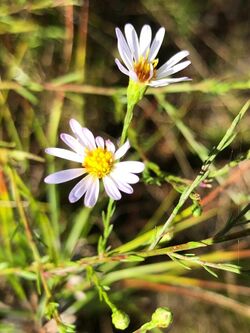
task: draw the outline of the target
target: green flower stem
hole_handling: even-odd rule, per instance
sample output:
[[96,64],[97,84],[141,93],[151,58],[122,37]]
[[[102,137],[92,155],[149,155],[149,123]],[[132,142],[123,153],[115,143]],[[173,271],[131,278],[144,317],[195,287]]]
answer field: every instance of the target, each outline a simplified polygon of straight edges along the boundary
[[149,250],[153,250],[157,245],[160,241],[166,232],[176,216],[186,201],[194,190],[200,183],[206,179],[209,174],[211,166],[218,154],[228,146],[234,139],[236,135],[236,127],[248,109],[250,102],[248,101],[242,108],[238,114],[235,118],[225,134],[219,143],[216,148],[214,148],[208,156],[201,168],[200,172],[193,182],[182,194],[177,205],[176,206],[169,217],[164,224],[160,231],[156,236],[154,240],[150,245]]
[[120,145],[124,144],[124,143],[126,140],[129,127],[130,124],[132,120],[133,116],[133,110],[135,105],[129,105],[128,103],[127,108],[127,110],[124,121],[124,124],[121,137]]
[[102,217],[104,229],[102,237],[101,235],[98,242],[98,253],[99,255],[103,255],[106,251],[107,253],[107,242],[110,235],[114,226],[110,225],[111,219],[114,213],[115,209],[115,203],[113,199],[109,199],[106,215],[103,211],[102,213]]
[[117,310],[116,306],[110,301],[107,293],[104,289],[100,282],[98,277],[94,270],[91,266],[87,266],[86,268],[88,280],[95,285],[96,288],[99,294],[99,296],[100,300],[104,300],[106,304],[110,307],[111,311],[113,312]]
[[123,127],[120,144],[121,146],[126,140],[127,136],[129,127],[133,117],[133,112],[134,108],[138,102],[142,99],[146,91],[147,87],[146,85],[143,85],[134,81],[130,79],[129,84],[127,90],[127,109],[124,121]]
[[105,302],[109,307],[112,312],[112,322],[114,326],[118,329],[123,330],[127,328],[129,324],[130,320],[127,314],[124,312],[118,309],[110,300],[108,295],[94,270],[91,266],[89,266],[85,269],[87,270],[88,278],[95,286],[99,294],[99,296],[100,300],[104,300]]
[[[134,80],[130,80],[127,90],[127,109],[124,121],[120,142],[120,146],[124,144],[127,138],[128,134],[128,130],[132,120],[133,116],[133,112],[134,108],[138,102],[142,99],[146,91],[147,87],[146,85],[143,85],[133,81]],[[104,229],[103,236],[99,237],[98,248],[98,254],[102,254],[106,252],[106,247],[108,238],[112,230],[112,226],[110,224],[111,219],[115,209],[114,200],[110,199],[109,200],[106,214],[103,213],[103,219]]]

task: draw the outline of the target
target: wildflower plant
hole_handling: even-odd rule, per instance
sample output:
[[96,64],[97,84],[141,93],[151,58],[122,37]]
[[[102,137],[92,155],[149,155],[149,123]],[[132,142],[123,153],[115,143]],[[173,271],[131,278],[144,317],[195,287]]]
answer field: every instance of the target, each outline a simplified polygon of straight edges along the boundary
[[[116,329],[137,333],[168,329],[175,324],[175,311],[164,298],[161,304],[152,301],[152,311],[137,319],[135,314],[144,312],[138,305],[132,289],[142,289],[193,296],[227,308],[243,316],[249,317],[249,307],[240,300],[232,300],[227,296],[214,291],[206,290],[206,286],[236,291],[234,286],[195,277],[195,269],[201,269],[213,279],[218,278],[223,271],[235,274],[248,274],[238,261],[242,258],[249,258],[249,251],[227,247],[227,241],[238,241],[250,234],[248,223],[249,208],[244,191],[241,192],[243,199],[228,190],[227,194],[237,207],[223,227],[206,237],[190,233],[179,239],[178,234],[214,218],[218,212],[217,206],[208,206],[235,178],[229,174],[239,167],[242,173],[249,168],[249,151],[244,153],[228,163],[218,166],[216,162],[222,151],[228,148],[237,137],[239,127],[249,108],[249,102],[243,102],[226,128],[219,131],[215,141],[208,148],[197,140],[193,132],[184,122],[177,107],[168,101],[166,92],[191,92],[195,90],[211,96],[216,92],[221,97],[238,89],[248,89],[249,81],[225,83],[204,80],[200,83],[192,83],[186,73],[179,77],[174,76],[190,66],[189,51],[181,50],[166,61],[158,57],[165,34],[165,28],[161,26],[155,34],[148,24],[143,25],[139,35],[131,23],[124,25],[124,33],[118,26],[114,32],[114,48],[116,34],[119,57],[114,60],[119,70],[128,77],[127,89],[93,87],[83,84],[84,57],[79,57],[85,49],[81,33],[76,42],[76,67],[80,70],[74,74],[68,69],[72,60],[73,30],[73,5],[67,3],[65,10],[65,25],[67,33],[63,54],[66,66],[64,75],[55,81],[39,83],[32,81],[21,66],[26,44],[22,42],[17,48],[21,53],[14,62],[9,53],[12,48],[3,46],[1,51],[8,67],[6,81],[0,82],[0,88],[11,90],[20,95],[25,114],[28,118],[21,127],[21,135],[18,126],[12,119],[10,109],[16,103],[8,103],[8,93],[1,94],[0,101],[4,111],[3,119],[10,142],[0,141],[0,277],[0,290],[4,296],[1,301],[0,314],[5,320],[0,325],[0,332],[23,332],[22,327],[32,326],[31,331],[74,333],[79,331],[77,325],[83,325],[86,332],[96,330],[95,322],[103,308],[107,309],[109,325],[113,325]],[[94,135],[87,112],[83,112],[83,97],[79,92],[110,96],[124,107],[124,118],[116,123],[116,137],[111,141],[112,131],[101,136]],[[159,156],[163,161],[162,166],[158,165],[150,151],[161,152],[154,143],[168,135],[170,121],[185,143],[182,148],[176,138],[176,155],[186,167],[189,162],[185,157],[185,149],[200,159],[200,168],[184,178],[185,168],[171,174],[165,168],[166,156]],[[156,116],[161,111],[160,130],[148,135],[147,131],[142,134],[145,117],[144,109],[138,112],[138,127],[133,121],[134,111],[141,107],[140,101],[144,99],[148,88],[157,105]],[[35,113],[40,106],[41,94],[53,95],[53,103],[49,103],[48,122],[46,117]],[[18,16],[19,7],[9,9],[4,7],[3,13],[9,13],[7,22],[15,21]],[[30,48],[29,56],[34,54],[34,46],[42,42],[34,33],[32,39],[26,41]],[[151,205],[152,192],[159,202],[159,206],[153,213]],[[95,127],[95,133],[103,132],[106,124],[99,122]],[[65,203],[60,193],[63,184],[67,192],[68,199]],[[68,128],[68,118],[71,132],[58,134],[58,128]],[[53,26],[45,35],[54,37],[57,31]],[[22,135],[29,127],[30,133],[29,143]],[[74,107],[62,113],[65,101]],[[60,160],[52,158],[48,155],[64,160],[63,169],[59,168]],[[162,184],[172,188],[172,192],[165,192]],[[49,51],[43,61],[48,65]],[[29,27],[33,33],[34,24],[31,20]],[[13,32],[22,26],[19,21]],[[32,5],[29,11],[39,10]],[[194,274],[186,277],[192,268]],[[86,1],[83,13],[88,10]],[[215,249],[216,244],[220,244],[220,250]],[[30,154],[29,149],[38,149]],[[131,314],[135,320],[130,323]],[[201,251],[206,247],[206,255]],[[40,3],[41,8],[48,5]],[[56,142],[59,136],[62,142]],[[195,249],[201,249],[198,255]],[[15,15],[12,19],[12,9]],[[19,320],[21,324],[14,325]]]

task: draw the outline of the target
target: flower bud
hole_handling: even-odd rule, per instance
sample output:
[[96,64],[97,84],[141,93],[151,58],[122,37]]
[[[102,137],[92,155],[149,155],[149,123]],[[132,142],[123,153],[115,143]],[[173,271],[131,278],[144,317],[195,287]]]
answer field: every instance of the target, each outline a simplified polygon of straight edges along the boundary
[[173,317],[173,316],[170,310],[166,307],[161,307],[157,309],[156,310],[152,315],[152,323],[154,323],[157,327],[162,328],[166,328],[172,323]]
[[122,330],[126,329],[128,327],[130,320],[127,314],[119,310],[115,310],[112,314],[112,322],[115,327],[116,328]]

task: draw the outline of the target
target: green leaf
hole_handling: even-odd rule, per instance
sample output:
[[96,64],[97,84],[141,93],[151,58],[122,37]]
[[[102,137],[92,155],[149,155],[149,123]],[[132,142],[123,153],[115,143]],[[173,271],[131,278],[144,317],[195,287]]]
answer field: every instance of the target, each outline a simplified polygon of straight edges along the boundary
[[19,273],[18,271],[18,276],[22,277],[28,280],[35,281],[37,278],[37,274],[36,274],[32,272],[24,271],[20,271]]
[[168,255],[173,261],[177,263],[181,266],[188,270],[191,270],[191,268],[185,264],[179,259],[176,258],[174,254],[168,254]]
[[218,275],[212,270],[205,265],[202,265],[204,269],[208,272],[213,276],[217,278],[218,278]]
[[121,260],[124,262],[141,262],[145,260],[145,258],[135,254],[131,255],[129,255],[124,259]]

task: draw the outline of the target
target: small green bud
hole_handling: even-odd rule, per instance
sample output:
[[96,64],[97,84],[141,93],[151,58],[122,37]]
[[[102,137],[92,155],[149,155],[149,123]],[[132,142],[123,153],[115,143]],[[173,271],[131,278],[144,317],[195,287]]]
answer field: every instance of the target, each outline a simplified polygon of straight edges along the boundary
[[193,216],[196,217],[200,216],[202,213],[202,207],[198,204],[197,204],[193,206],[192,211]]
[[173,316],[169,308],[165,307],[161,307],[157,309],[156,310],[152,315],[151,320],[152,318],[152,323],[154,323],[157,327],[162,328],[166,328],[172,323],[173,317]]
[[52,319],[53,315],[56,313],[59,306],[59,304],[55,302],[49,302],[46,306],[45,311],[45,315],[47,319]]
[[116,328],[122,330],[126,329],[128,326],[130,322],[130,320],[127,314],[119,310],[115,310],[112,314],[112,322],[115,327]]

